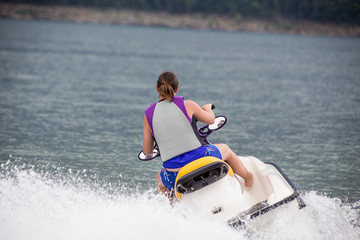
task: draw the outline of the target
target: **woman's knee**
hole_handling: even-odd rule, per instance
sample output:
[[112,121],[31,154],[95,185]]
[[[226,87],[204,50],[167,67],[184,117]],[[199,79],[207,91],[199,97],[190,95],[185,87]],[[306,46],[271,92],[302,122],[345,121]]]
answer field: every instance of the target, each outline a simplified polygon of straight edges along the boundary
[[226,144],[220,143],[222,144],[214,144],[219,150],[222,156],[223,160],[227,159],[228,155],[232,152],[228,145]]

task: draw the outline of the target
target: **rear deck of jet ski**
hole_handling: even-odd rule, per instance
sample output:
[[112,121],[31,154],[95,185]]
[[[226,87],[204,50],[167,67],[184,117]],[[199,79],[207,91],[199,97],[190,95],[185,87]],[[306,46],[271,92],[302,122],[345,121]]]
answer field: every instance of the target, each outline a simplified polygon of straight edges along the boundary
[[226,176],[229,170],[229,166],[225,162],[221,161],[215,161],[217,162],[212,162],[204,166],[194,170],[181,177],[177,181],[176,188],[177,192],[182,194],[186,193],[190,193],[196,191],[213,183]]

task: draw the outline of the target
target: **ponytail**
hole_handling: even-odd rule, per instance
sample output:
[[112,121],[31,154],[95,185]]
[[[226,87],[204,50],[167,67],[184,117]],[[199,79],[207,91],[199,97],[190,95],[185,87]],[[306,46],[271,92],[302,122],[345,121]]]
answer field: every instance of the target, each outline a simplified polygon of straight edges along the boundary
[[163,72],[159,77],[157,83],[157,85],[159,93],[159,97],[162,98],[172,101],[175,95],[175,92],[178,87],[179,82],[176,76],[173,72]]

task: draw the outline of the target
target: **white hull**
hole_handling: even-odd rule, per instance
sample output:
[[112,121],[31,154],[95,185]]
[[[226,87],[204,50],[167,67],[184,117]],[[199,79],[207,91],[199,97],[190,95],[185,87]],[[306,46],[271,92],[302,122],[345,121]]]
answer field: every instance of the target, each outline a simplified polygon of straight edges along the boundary
[[271,210],[279,206],[286,207],[295,212],[299,209],[305,206],[299,196],[299,193],[286,176],[275,164],[265,163],[254,157],[240,157],[239,157],[249,171],[253,173],[254,177],[254,181],[252,187],[245,187],[243,179],[236,175],[233,177],[227,174],[226,176],[208,185],[190,193],[183,195],[180,201],[184,205],[192,210],[204,215],[208,218],[213,218],[233,226],[241,225],[245,218],[254,218],[261,215],[261,219],[271,219]]

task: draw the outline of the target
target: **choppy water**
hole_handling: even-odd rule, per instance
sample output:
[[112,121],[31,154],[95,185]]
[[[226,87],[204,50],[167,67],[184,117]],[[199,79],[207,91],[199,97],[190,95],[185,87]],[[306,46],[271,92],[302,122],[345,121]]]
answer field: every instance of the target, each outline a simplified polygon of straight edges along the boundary
[[[0,27],[0,239],[164,239],[226,238],[233,239],[358,239],[360,235],[360,173],[360,46],[360,40],[348,38],[307,37],[269,34],[215,32],[119,26],[6,20],[1,19]],[[221,224],[208,221],[188,212],[180,206],[170,208],[164,199],[155,194],[155,175],[161,165],[159,161],[144,163],[137,160],[136,156],[141,147],[143,110],[157,97],[154,88],[157,76],[164,70],[175,70],[181,82],[179,94],[203,104],[211,102],[217,106],[216,114],[226,114],[229,121],[227,126],[213,136],[213,140],[227,143],[238,155],[252,155],[262,160],[276,162],[300,189],[307,206],[295,217],[279,210],[277,221],[259,231],[251,229],[235,231]]]

